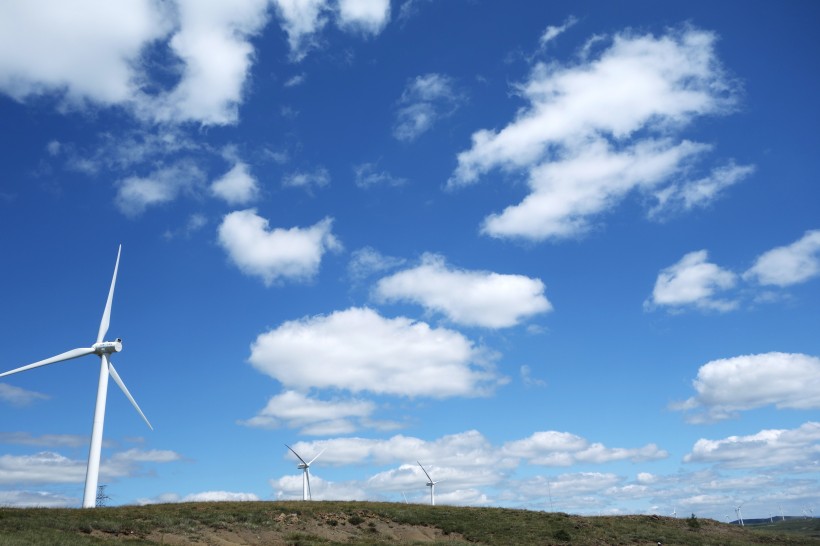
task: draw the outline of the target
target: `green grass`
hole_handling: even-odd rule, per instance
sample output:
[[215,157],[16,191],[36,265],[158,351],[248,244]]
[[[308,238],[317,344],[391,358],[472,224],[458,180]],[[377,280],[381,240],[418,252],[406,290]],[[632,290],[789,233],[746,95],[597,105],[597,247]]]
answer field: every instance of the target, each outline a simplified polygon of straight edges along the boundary
[[[0,508],[0,544],[27,545],[82,545],[126,542],[130,545],[174,543],[216,543],[214,537],[230,535],[232,543],[255,544],[271,543],[305,546],[339,544],[397,544],[384,533],[405,526],[439,529],[435,544],[521,545],[526,544],[586,545],[654,545],[661,540],[664,545],[733,546],[760,544],[820,546],[820,520],[793,520],[764,526],[742,528],[712,520],[648,516],[586,517],[512,509],[417,505],[413,504],[326,501],[322,502],[239,502],[193,503],[113,507],[93,509]],[[404,544],[422,544],[417,538]]]

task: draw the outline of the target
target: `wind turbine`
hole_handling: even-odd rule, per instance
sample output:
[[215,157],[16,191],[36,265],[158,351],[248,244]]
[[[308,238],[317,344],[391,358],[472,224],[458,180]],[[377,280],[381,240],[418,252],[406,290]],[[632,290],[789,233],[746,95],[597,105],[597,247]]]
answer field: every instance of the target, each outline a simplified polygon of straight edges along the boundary
[[296,467],[303,470],[303,501],[308,499],[313,500],[310,489],[309,466],[325,451],[326,447],[309,462],[306,462],[298,453],[289,446],[285,444],[288,449],[302,462]]
[[428,472],[424,468],[418,460],[417,463],[421,468],[428,479],[428,483],[426,485],[431,488],[431,505],[435,505],[435,501],[434,490],[436,484],[441,481],[433,481]]
[[27,370],[92,354],[98,355],[101,360],[96,402],[89,453],[82,508],[95,508],[101,454],[102,440],[109,374],[111,376],[151,430],[153,428],[126,387],[110,360],[110,355],[122,351],[122,341],[119,337],[114,341],[102,341],[109,328],[111,311],[121,249],[121,244],[118,251],[114,272],[96,341],[91,347],[74,349],[46,359],[0,374],[3,377]]
[[737,517],[740,522],[741,526],[745,526],[742,518],[741,509],[743,503],[739,504],[735,509]]

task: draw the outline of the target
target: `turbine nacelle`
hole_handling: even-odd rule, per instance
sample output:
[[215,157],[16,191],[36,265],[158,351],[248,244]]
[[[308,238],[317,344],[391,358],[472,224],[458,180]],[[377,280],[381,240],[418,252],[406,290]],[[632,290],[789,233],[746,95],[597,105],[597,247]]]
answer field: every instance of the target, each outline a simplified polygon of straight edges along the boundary
[[94,353],[101,356],[104,354],[112,354],[116,352],[120,352],[122,349],[122,342],[121,338],[117,338],[114,342],[102,342],[96,343],[92,345],[92,349],[94,349]]

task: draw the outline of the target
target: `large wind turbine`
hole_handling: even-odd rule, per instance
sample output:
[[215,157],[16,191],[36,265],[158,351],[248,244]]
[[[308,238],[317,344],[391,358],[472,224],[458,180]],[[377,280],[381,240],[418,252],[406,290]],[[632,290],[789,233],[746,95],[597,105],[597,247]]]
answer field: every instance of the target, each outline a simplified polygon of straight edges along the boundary
[[744,503],[742,503],[735,508],[736,514],[741,526],[745,526],[744,522],[742,517],[741,508]]
[[109,374],[117,384],[151,430],[153,428],[124,384],[110,360],[110,355],[122,351],[122,341],[119,337],[114,341],[102,341],[109,328],[111,311],[121,249],[120,244],[108,297],[100,325],[96,341],[91,347],[74,349],[46,359],[0,374],[2,377],[35,368],[92,354],[98,355],[101,361],[99,379],[88,461],[84,493],[82,507],[91,508],[95,506],[100,463],[104,420]]
[[430,487],[431,495],[431,505],[435,505],[435,500],[434,491],[435,485],[440,481],[433,481],[428,472],[424,468],[418,460],[417,463],[421,468],[428,479],[426,486]]
[[312,500],[310,488],[309,467],[325,450],[326,448],[319,452],[310,462],[306,462],[298,453],[289,446],[285,444],[288,449],[302,462],[296,467],[303,470],[303,500]]

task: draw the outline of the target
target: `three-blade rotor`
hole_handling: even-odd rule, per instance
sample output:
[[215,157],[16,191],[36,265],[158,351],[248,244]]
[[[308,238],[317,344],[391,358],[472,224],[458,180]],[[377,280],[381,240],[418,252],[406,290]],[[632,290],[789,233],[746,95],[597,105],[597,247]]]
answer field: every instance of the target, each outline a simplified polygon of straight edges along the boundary
[[103,343],[103,339],[109,329],[112,305],[121,251],[121,244],[118,250],[113,276],[95,344],[91,347],[85,348],[77,348],[25,366],[0,374],[0,378],[32,369],[77,358],[91,354],[98,354],[106,363],[110,375],[151,430],[154,429],[128,390],[111,362],[109,354],[117,352],[121,349],[120,341],[112,343]]
[[310,475],[309,468],[312,463],[319,458],[326,449],[327,448],[322,449],[314,458],[307,462],[292,448],[288,444],[283,444],[302,462],[296,467],[303,470],[303,478],[306,482],[307,488],[308,499],[312,500],[312,495],[310,487]]

